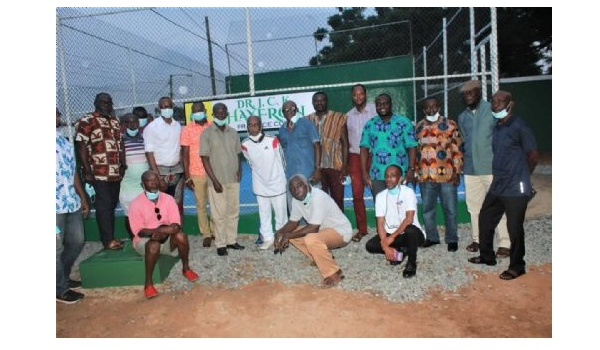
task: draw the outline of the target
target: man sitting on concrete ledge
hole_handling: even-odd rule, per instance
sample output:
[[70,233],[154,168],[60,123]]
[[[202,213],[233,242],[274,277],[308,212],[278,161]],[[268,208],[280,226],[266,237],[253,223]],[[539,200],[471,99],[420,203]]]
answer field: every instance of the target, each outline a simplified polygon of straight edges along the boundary
[[150,170],[143,173],[141,179],[144,192],[139,195],[131,202],[129,210],[129,220],[132,232],[134,234],[133,243],[134,249],[145,258],[145,281],[144,292],[147,299],[158,297],[158,293],[153,285],[152,278],[153,271],[160,254],[170,255],[175,257],[180,256],[182,263],[182,274],[191,282],[197,281],[199,277],[189,266],[189,243],[186,234],[182,232],[179,209],[175,200],[171,195],[159,191],[159,175],[155,172]]

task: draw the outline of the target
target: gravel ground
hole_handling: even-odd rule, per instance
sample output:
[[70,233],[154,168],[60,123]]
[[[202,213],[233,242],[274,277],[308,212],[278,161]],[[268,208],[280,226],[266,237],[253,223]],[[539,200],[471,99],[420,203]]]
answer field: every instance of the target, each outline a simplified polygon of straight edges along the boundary
[[[417,276],[406,280],[401,276],[407,259],[399,266],[390,266],[384,256],[367,253],[364,247],[367,240],[375,234],[375,228],[369,227],[370,234],[359,243],[350,242],[347,246],[333,251],[334,256],[346,278],[337,287],[349,291],[368,293],[383,297],[393,302],[412,301],[421,299],[431,290],[455,291],[469,283],[477,276],[477,272],[493,272],[500,273],[508,268],[509,259],[499,259],[496,266],[477,265],[469,263],[467,259],[477,254],[468,252],[465,248],[471,241],[469,224],[459,224],[459,250],[450,254],[445,243],[427,248],[419,248],[417,262]],[[247,248],[241,251],[229,250],[229,255],[224,257],[218,256],[215,247],[202,248],[202,237],[190,234],[190,265],[200,276],[198,284],[216,286],[227,288],[236,288],[263,279],[290,285],[301,283],[317,285],[321,284],[321,277],[316,267],[310,265],[309,260],[291,246],[281,255],[274,255],[272,250],[261,251],[253,244],[258,236],[251,234],[238,234],[238,242]],[[552,262],[552,216],[549,215],[525,222],[526,262],[529,266],[537,266]],[[164,291],[188,290],[194,287],[181,275],[181,262],[177,262],[161,287]],[[75,275],[79,263],[102,249],[101,242],[87,242],[75,266]],[[538,165],[534,173],[551,175],[551,165]],[[444,227],[439,227],[441,242],[443,242]]]
[[[470,242],[469,224],[459,224],[459,251],[452,253],[448,252],[446,243],[418,250],[417,275],[410,279],[404,279],[401,275],[407,260],[398,266],[390,266],[383,256],[366,253],[364,246],[368,238],[372,237],[375,231],[370,227],[371,234],[358,243],[352,242],[345,247],[333,251],[334,256],[346,277],[338,286],[343,290],[369,293],[381,296],[395,302],[418,300],[424,297],[428,291],[436,289],[454,291],[472,281],[476,276],[476,272],[493,272],[500,273],[508,267],[508,258],[498,260],[498,265],[492,267],[468,263],[467,258],[477,255],[464,249]],[[281,255],[274,255],[272,250],[262,251],[257,249],[254,243],[256,235],[240,234],[237,241],[247,248],[241,251],[229,250],[229,256],[221,257],[217,255],[215,247],[203,248],[201,236],[189,235],[191,248],[190,265],[201,276],[197,284],[236,288],[261,279],[276,281],[289,285],[300,283],[318,285],[322,281],[316,267],[309,265],[309,260],[291,246]],[[525,223],[526,239],[526,264],[535,266],[552,262],[552,216],[547,216],[534,220],[530,220]],[[181,274],[181,262],[178,262],[160,288],[166,291],[185,290],[193,287]],[[102,248],[100,242],[88,242],[78,261],[82,261]],[[443,227],[440,233],[443,237]]]

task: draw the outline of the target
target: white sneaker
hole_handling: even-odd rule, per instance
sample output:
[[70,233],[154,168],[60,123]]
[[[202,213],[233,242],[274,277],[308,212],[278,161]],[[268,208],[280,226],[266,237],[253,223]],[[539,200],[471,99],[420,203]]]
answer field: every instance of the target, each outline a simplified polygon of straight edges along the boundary
[[273,245],[274,241],[272,240],[266,240],[261,244],[257,247],[261,250],[266,250],[270,248]]

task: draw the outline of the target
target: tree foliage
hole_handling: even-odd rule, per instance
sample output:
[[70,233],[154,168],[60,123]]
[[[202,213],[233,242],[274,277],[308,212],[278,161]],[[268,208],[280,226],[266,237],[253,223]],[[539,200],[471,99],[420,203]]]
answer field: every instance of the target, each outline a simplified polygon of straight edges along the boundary
[[[323,47],[318,54],[310,59],[310,66],[367,60],[404,55],[419,54],[414,51],[430,45],[435,41],[439,41],[443,18],[451,19],[457,12],[459,8],[402,8],[382,7],[374,8],[374,14],[365,17],[366,8],[362,7],[339,8],[337,14],[329,17],[328,24],[332,29],[318,28],[313,34],[316,40],[321,41],[328,37],[331,44]],[[547,56],[551,49],[551,8],[499,8],[497,12],[498,18],[498,45],[501,76],[519,76],[541,74],[544,69],[540,65],[540,60],[547,60],[543,66],[551,68],[551,56]],[[470,52],[468,40],[452,43],[449,36],[449,60],[468,64]],[[489,8],[476,8],[476,21],[480,22],[489,21]],[[458,29],[463,31],[464,38],[468,38],[468,21]],[[486,26],[476,24],[477,28]]]

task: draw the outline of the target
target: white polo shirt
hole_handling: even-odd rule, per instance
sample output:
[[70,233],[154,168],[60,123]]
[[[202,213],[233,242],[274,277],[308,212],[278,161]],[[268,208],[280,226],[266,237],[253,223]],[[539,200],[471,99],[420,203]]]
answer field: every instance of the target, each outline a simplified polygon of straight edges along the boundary
[[405,218],[407,211],[415,211],[414,219],[412,224],[419,228],[425,236],[425,232],[421,227],[418,220],[417,198],[413,189],[404,185],[399,185],[400,189],[398,194],[394,195],[390,194],[387,188],[379,193],[376,198],[375,205],[375,217],[384,217],[385,221],[384,226],[386,232],[390,234],[395,232]]
[[181,125],[177,121],[173,119],[170,124],[166,123],[163,117],[158,117],[144,128],[143,136],[145,152],[153,152],[157,165],[164,166],[173,166],[179,163],[180,159],[180,141]]

